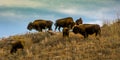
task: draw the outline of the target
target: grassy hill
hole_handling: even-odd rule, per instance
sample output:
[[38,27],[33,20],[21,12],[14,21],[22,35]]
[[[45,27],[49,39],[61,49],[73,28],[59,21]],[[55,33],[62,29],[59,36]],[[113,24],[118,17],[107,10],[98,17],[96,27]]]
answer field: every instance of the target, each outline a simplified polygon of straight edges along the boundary
[[[56,34],[54,35],[52,35],[47,32],[42,32],[30,33],[26,33],[23,35],[19,35],[11,36],[7,38],[2,38],[2,40],[0,40],[0,60],[119,60],[120,58],[120,24],[116,24],[118,23],[107,26],[105,26],[101,28],[102,30],[101,35],[103,36],[97,38],[93,35],[90,35],[89,38],[85,39],[84,39],[82,35],[78,34],[73,34],[75,33],[70,32],[70,37],[68,38],[63,38],[61,32],[56,32]],[[12,40],[19,40],[23,42],[24,47],[25,47],[23,51],[20,49],[15,53],[14,54],[10,54],[11,45],[8,44],[12,42]]]

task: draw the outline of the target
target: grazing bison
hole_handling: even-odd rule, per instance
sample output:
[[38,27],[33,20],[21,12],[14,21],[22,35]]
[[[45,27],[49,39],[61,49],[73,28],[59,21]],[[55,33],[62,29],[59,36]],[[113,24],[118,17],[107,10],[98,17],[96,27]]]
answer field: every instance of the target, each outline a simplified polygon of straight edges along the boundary
[[63,37],[69,37],[69,29],[66,27],[64,27],[63,30]]
[[12,43],[11,42],[12,47],[10,53],[16,53],[17,49],[24,49],[24,47],[21,42],[22,41],[16,41]]
[[58,26],[58,30],[60,31],[60,28],[63,27],[68,27],[70,30],[74,25],[75,24],[72,17],[68,17],[64,18],[56,20],[55,27],[55,32]]
[[82,24],[83,23],[82,18],[80,18],[76,20],[76,25]]
[[30,30],[34,29],[41,32],[42,30],[43,29],[48,28],[48,30],[52,30],[52,26],[53,22],[49,20],[35,20],[33,23],[31,22],[28,24],[27,29]]
[[97,37],[98,33],[100,36],[101,31],[100,26],[97,24],[82,24],[74,26],[73,31],[75,34],[79,33],[83,35],[85,39],[86,38],[87,38],[89,34],[91,34],[95,33]]

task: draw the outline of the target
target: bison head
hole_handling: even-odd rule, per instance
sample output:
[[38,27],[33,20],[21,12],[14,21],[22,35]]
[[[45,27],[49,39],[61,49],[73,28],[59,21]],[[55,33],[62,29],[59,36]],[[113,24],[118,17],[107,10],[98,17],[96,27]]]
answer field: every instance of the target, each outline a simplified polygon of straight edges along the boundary
[[79,27],[78,26],[74,26],[73,31],[75,34],[79,33]]
[[28,30],[32,30],[33,26],[32,27],[32,22],[30,22],[27,27]]
[[76,24],[78,25],[83,23],[82,18],[80,18],[76,20]]

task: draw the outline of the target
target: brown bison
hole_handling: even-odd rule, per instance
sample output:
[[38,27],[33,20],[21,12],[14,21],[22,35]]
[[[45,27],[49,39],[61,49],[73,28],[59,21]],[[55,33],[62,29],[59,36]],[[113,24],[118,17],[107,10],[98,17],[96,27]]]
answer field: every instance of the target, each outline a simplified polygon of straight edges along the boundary
[[69,37],[69,29],[66,27],[64,27],[63,30],[63,37]]
[[76,20],[76,25],[82,24],[83,23],[82,18],[80,18]]
[[75,34],[79,33],[83,35],[85,39],[86,38],[87,38],[89,34],[91,34],[95,33],[97,37],[98,33],[100,36],[101,31],[100,26],[97,24],[82,24],[74,26],[73,31]]
[[43,29],[48,28],[48,30],[52,30],[52,26],[53,22],[49,20],[35,20],[33,23],[31,22],[28,24],[27,29],[30,30],[34,29],[41,32],[42,30]]
[[64,18],[56,20],[55,27],[55,32],[58,26],[58,30],[60,31],[60,28],[63,27],[68,27],[70,30],[74,25],[75,24],[72,17],[68,17]]
[[24,47],[21,42],[22,41],[16,41],[12,43],[11,42],[12,47],[10,53],[16,53],[17,49],[24,49]]

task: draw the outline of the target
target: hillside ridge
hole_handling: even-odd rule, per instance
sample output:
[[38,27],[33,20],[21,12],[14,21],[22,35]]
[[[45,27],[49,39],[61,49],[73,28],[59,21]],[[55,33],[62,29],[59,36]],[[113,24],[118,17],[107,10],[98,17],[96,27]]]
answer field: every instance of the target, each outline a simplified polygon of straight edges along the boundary
[[[102,30],[101,35],[103,36],[99,37],[95,37],[94,34],[89,36],[87,39],[84,39],[82,35],[78,34],[74,34],[73,32],[70,32],[70,34],[69,38],[63,38],[62,36],[62,32],[56,32],[55,35],[52,35],[48,32],[42,32],[30,33],[26,33],[22,35],[19,35],[11,36],[7,38],[2,38],[2,40],[0,42],[0,60],[27,60],[25,59],[34,60],[67,60],[119,60],[120,52],[120,32],[119,28],[120,24],[112,24],[114,25],[106,26],[102,27],[101,30]],[[10,43],[14,40],[18,40],[23,42],[24,40],[24,43],[22,43],[24,47],[23,52],[20,48],[16,53],[13,54],[10,54],[11,45],[8,43]]]

